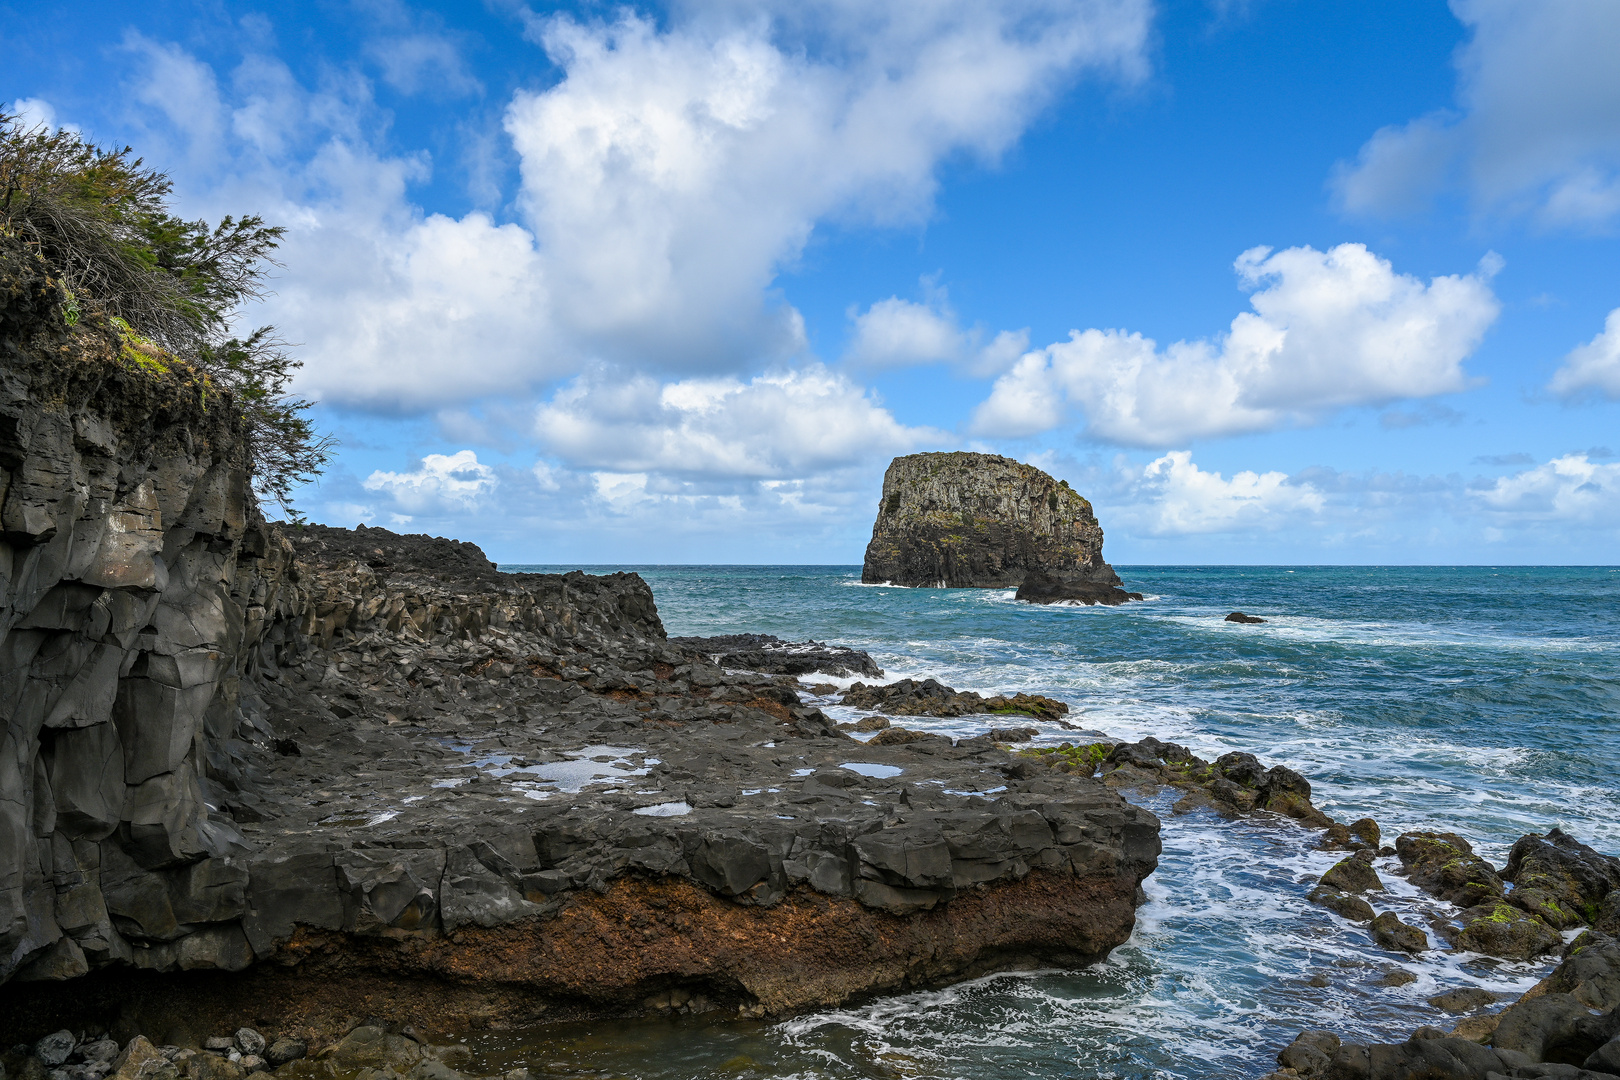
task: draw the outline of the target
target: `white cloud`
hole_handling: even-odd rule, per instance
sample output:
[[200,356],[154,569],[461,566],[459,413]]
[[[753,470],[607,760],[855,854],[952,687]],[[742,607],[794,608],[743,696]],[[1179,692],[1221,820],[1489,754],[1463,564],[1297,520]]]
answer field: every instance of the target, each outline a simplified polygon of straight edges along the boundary
[[474,450],[462,450],[452,455],[431,454],[422,458],[422,468],[414,472],[402,473],[375,471],[362,483],[365,490],[386,493],[403,509],[416,512],[472,510],[500,484],[493,468],[478,461]]
[[482,85],[468,72],[454,43],[441,32],[416,32],[374,39],[366,48],[367,55],[380,67],[384,81],[402,93],[410,95],[425,93],[434,95],[459,96],[478,93]]
[[831,215],[887,223],[921,221],[931,208],[937,163],[954,150],[993,158],[1008,146],[1059,84],[1085,66],[1138,75],[1148,10],[1139,0],[1096,0],[1078,5],[1034,0],[994,3],[954,0],[912,7],[835,2],[680,9],[667,31],[628,13],[611,24],[585,24],[560,16],[540,22],[537,36],[568,77],[545,92],[517,94],[505,124],[522,161],[523,203],[554,276],[558,320],[605,359],[636,361],[655,355],[674,368],[722,370],[759,356],[789,356],[804,345],[796,312],[767,302],[766,291],[778,267],[795,258],[817,222]]
[[[518,224],[500,224],[479,213],[456,219],[421,212],[408,188],[432,175],[428,156],[380,153],[389,118],[371,100],[371,85],[354,73],[330,72],[308,89],[273,55],[251,54],[233,71],[216,71],[177,45],[130,34],[132,107],[152,156],[176,168],[191,213],[257,212],[290,230],[280,256],[286,267],[264,312],[304,348],[298,390],[329,403],[410,413],[530,389],[605,362],[683,374],[732,372],[793,359],[806,347],[800,314],[770,291],[777,272],[794,261],[819,221],[916,224],[931,212],[938,165],[952,153],[995,160],[1057,91],[1087,70],[1127,82],[1143,75],[1150,0],[944,0],[924,5],[864,5],[841,0],[784,3],[678,6],[660,24],[626,12],[610,22],[534,16],[530,27],[563,76],[546,90],[517,92],[505,112],[505,128],[522,166]],[[408,91],[431,70],[453,83],[453,52],[414,46],[397,50],[385,76]]]
[[1028,330],[999,332],[988,344],[982,344],[983,332],[979,329],[963,330],[941,291],[924,304],[893,297],[876,302],[863,312],[851,308],[853,333],[844,359],[857,365],[892,366],[945,362],[963,366],[970,374],[993,375],[1005,370],[1028,348]]
[[1122,330],[1072,331],[1070,339],[1026,354],[999,380],[974,415],[973,430],[987,436],[1025,436],[1061,426],[1076,412],[1084,417],[1088,437],[1127,445],[1166,446],[1196,438],[1266,430],[1310,421],[1335,408],[1446,393],[1466,388],[1462,366],[1500,310],[1487,281],[1500,262],[1489,255],[1477,274],[1435,277],[1428,284],[1401,273],[1359,244],[1342,244],[1323,253],[1305,246],[1272,253],[1267,247],[1246,251],[1235,263],[1241,281],[1253,290],[1251,311],[1237,315],[1223,339],[1175,343],[1161,351],[1153,340]]
[[1472,492],[1486,507],[1508,518],[1543,523],[1600,525],[1620,522],[1620,464],[1602,464],[1591,462],[1585,452],[1561,456],[1529,470],[1496,479],[1490,486]]
[[40,98],[20,98],[10,103],[9,110],[25,130],[41,126],[54,131],[58,126],[56,110],[47,100]]
[[1285,472],[1238,471],[1228,480],[1220,472],[1206,472],[1193,463],[1191,451],[1174,451],[1138,468],[1121,464],[1121,474],[1126,483],[1119,520],[1126,529],[1153,536],[1163,536],[1268,530],[1298,525],[1302,516],[1318,514],[1327,503],[1324,494],[1308,482],[1292,482]]
[[1547,225],[1593,226],[1612,222],[1620,208],[1620,79],[1614,78],[1614,57],[1620,53],[1620,6],[1606,0],[1451,0],[1452,11],[1471,30],[1471,40],[1457,53],[1457,107],[1380,130],[1364,145],[1356,162],[1339,167],[1333,183],[1346,210],[1388,214],[1418,208],[1453,181],[1461,181],[1479,208],[1532,213]]
[[662,383],[648,376],[601,371],[574,380],[537,411],[534,433],[544,446],[574,467],[629,474],[647,472],[679,475],[761,479],[801,478],[817,472],[874,460],[945,440],[940,432],[901,425],[873,396],[841,375],[815,365],[743,381],[733,378],[692,379]]
[[1554,393],[1567,397],[1596,392],[1612,400],[1620,400],[1620,308],[1615,308],[1607,317],[1604,330],[1587,343],[1570,352],[1562,365],[1554,375],[1549,387]]

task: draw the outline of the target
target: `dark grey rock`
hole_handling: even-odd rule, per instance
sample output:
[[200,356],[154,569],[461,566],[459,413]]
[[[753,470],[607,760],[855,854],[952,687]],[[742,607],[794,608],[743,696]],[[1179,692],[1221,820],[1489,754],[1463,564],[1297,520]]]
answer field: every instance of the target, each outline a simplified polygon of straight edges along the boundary
[[1365,861],[1353,856],[1342,860],[1322,875],[1320,881],[1323,886],[1344,892],[1356,893],[1372,891],[1382,891],[1383,885],[1373,867]]
[[33,1046],[33,1052],[42,1064],[49,1068],[59,1067],[66,1062],[77,1044],[77,1037],[70,1030],[60,1030],[40,1038]]
[[791,642],[766,634],[737,634],[708,637],[678,637],[669,639],[670,645],[712,657],[721,667],[796,676],[820,673],[840,677],[856,675],[880,678],[885,674],[865,651],[815,641]]
[[1422,952],[1429,948],[1429,942],[1426,934],[1422,930],[1404,923],[1393,912],[1382,912],[1371,921],[1370,930],[1375,941],[1381,946],[1388,949],[1410,953]]
[[286,1036],[281,1036],[272,1041],[264,1052],[265,1061],[273,1068],[278,1068],[287,1063],[304,1057],[307,1052],[307,1044],[301,1040]]
[[1319,885],[1308,894],[1309,900],[1349,920],[1359,922],[1371,922],[1376,914],[1370,903],[1358,896],[1342,892],[1326,886]]
[[1594,1072],[1620,1075],[1620,1038],[1611,1038],[1586,1058],[1582,1064],[1583,1068]]
[[117,1041],[109,1038],[103,1038],[84,1043],[78,1046],[75,1054],[87,1063],[103,1062],[110,1063],[117,1057],[120,1047]]
[[1466,1013],[1496,1002],[1498,998],[1496,994],[1483,988],[1470,986],[1456,989],[1432,996],[1427,999],[1430,1005],[1449,1013]]
[[1608,1031],[1609,1023],[1603,1018],[1594,1016],[1585,1004],[1567,993],[1549,993],[1536,997],[1523,999],[1503,1010],[1492,1040],[1494,1047],[1520,1052],[1534,1062],[1553,1061],[1580,1061],[1594,1052],[1617,1032]]
[[1341,1044],[1339,1037],[1331,1032],[1316,1030],[1309,1030],[1300,1033],[1291,1044],[1278,1053],[1277,1060],[1282,1067],[1292,1069],[1300,1076],[1310,1079],[1322,1075],[1328,1068]]

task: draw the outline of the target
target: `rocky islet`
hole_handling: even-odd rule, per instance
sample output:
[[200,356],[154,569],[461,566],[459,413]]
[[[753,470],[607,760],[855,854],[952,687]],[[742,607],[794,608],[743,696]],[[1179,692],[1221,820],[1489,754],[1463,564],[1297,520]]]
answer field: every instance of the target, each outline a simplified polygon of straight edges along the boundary
[[998,455],[951,451],[895,457],[885,473],[879,507],[861,573],[863,583],[917,587],[1018,589],[1018,599],[1036,603],[1065,602],[1116,605],[1142,596],[1122,590],[1119,577],[1102,558],[1103,531],[1088,500],[1038,468]]

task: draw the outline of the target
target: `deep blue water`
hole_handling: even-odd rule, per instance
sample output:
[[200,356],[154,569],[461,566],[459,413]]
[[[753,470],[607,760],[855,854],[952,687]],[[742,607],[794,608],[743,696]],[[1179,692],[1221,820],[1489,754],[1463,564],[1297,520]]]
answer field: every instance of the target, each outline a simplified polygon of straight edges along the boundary
[[[1316,804],[1341,821],[1372,815],[1388,837],[1414,827],[1458,831],[1499,864],[1517,836],[1556,825],[1607,852],[1620,848],[1620,568],[1254,567],[1119,567],[1126,584],[1149,599],[1117,609],[1019,605],[1008,591],[862,587],[857,567],[633,567],[650,582],[671,635],[756,631],[867,648],[892,678],[932,676],[960,689],[1041,692],[1070,702],[1070,721],[1129,740],[1150,734],[1187,745],[1206,758],[1237,748],[1300,771],[1313,783]],[[1377,949],[1364,930],[1307,904],[1304,893],[1336,857],[1313,850],[1315,835],[1288,824],[1226,821],[1206,812],[1173,816],[1164,796],[1146,801],[1163,818],[1165,851],[1134,937],[1104,965],[1084,972],[1020,974],[769,1024],[698,1018],[603,1025],[479,1041],[490,1062],[552,1062],[640,1077],[1167,1077],[1248,1077],[1271,1069],[1276,1051],[1306,1026],[1388,1041],[1424,1022],[1449,1023],[1423,999],[1465,983],[1509,993],[1530,986],[1548,964],[1509,964],[1437,948],[1412,960]],[[1379,903],[1413,922],[1442,907],[1395,877],[1380,863],[1389,892]],[[984,724],[968,718],[919,724],[952,734],[976,734]],[[1270,620],[1256,627],[1222,621],[1235,608]],[[1383,985],[1397,968],[1417,977],[1405,986]],[[1039,740],[1053,744],[1075,736],[1051,726]]]

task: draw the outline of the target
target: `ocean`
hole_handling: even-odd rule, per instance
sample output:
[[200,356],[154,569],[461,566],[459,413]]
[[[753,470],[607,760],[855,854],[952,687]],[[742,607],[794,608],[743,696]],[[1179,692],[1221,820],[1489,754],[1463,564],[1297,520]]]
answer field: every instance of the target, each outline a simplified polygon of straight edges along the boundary
[[[868,649],[890,679],[934,677],[960,690],[1043,693],[1071,703],[1070,722],[1128,741],[1149,735],[1183,744],[1207,759],[1238,749],[1306,775],[1317,806],[1341,822],[1373,816],[1387,839],[1412,828],[1456,831],[1499,866],[1517,837],[1556,826],[1603,851],[1620,853],[1620,567],[1117,567],[1127,587],[1148,599],[1119,608],[1022,605],[1009,590],[909,589],[860,585],[858,566],[630,566],[649,582],[670,635],[760,632]],[[469,1036],[481,1068],[528,1067],[545,1075],[769,1078],[1254,1078],[1275,1067],[1275,1054],[1303,1028],[1326,1028],[1362,1041],[1401,1041],[1417,1024],[1454,1022],[1425,999],[1465,984],[1514,995],[1535,984],[1552,962],[1511,963],[1437,948],[1411,958],[1379,949],[1365,930],[1306,902],[1314,880],[1342,855],[1314,850],[1319,834],[1282,822],[1170,812],[1176,792],[1136,798],[1161,817],[1164,852],[1131,940],[1093,969],[1008,974],[770,1023],[707,1015],[572,1025]],[[1423,912],[1445,907],[1393,874],[1394,859],[1378,860],[1388,892],[1377,903],[1421,927]],[[984,731],[982,719],[907,719],[904,724],[964,736]],[[1038,723],[1037,745],[1076,740],[1074,732]],[[1266,618],[1264,626],[1225,623],[1233,609]],[[841,719],[854,715],[826,699],[816,702]]]

